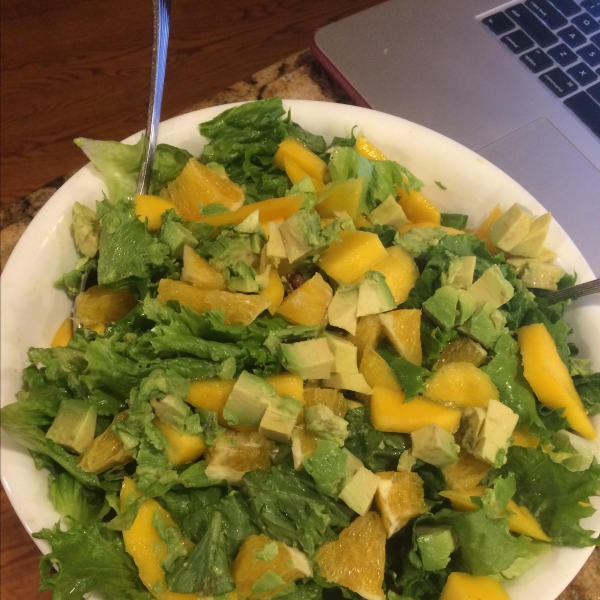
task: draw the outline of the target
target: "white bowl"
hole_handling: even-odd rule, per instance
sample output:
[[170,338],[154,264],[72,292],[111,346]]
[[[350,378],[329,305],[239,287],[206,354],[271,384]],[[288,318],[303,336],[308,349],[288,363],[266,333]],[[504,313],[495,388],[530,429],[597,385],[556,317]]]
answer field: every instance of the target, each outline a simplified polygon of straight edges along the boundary
[[[472,151],[437,133],[406,120],[367,109],[343,105],[308,101],[284,101],[285,108],[291,108],[293,119],[311,132],[320,133],[329,141],[336,135],[348,135],[354,125],[387,156],[407,167],[424,182],[423,194],[444,212],[467,213],[470,226],[477,226],[497,203],[506,209],[516,201],[538,214],[545,210],[532,196],[507,175]],[[54,194],[31,223],[14,250],[2,275],[1,304],[1,405],[13,402],[16,392],[22,387],[22,371],[27,363],[27,350],[31,347],[47,347],[60,323],[70,315],[71,302],[63,292],[52,285],[65,272],[73,268],[77,257],[70,230],[72,207],[75,200],[93,207],[105,186],[92,166],[88,165],[80,170]],[[1,442],[2,482],[19,517],[30,533],[52,525],[60,518],[49,501],[46,472],[37,471],[28,452],[3,432]],[[593,549],[555,548],[522,577],[505,585],[512,600],[554,600],[575,576]],[[575,331],[572,338],[581,350],[580,356],[592,358],[592,367],[600,370],[600,303],[592,297],[577,302],[567,313],[567,319]],[[159,132],[159,141],[187,149],[194,155],[199,155],[206,140],[198,132],[198,124],[210,119],[228,107],[220,106],[185,114],[162,123]],[[547,245],[558,253],[560,265],[569,272],[576,270],[580,282],[593,279],[592,271],[573,242],[557,223],[552,222]],[[600,512],[582,524],[589,529],[600,530]],[[50,549],[46,541],[34,540],[46,554]],[[134,143],[141,137],[139,132],[124,142]],[[600,415],[594,418],[595,429],[600,430]],[[435,182],[441,182],[447,189],[441,189]]]

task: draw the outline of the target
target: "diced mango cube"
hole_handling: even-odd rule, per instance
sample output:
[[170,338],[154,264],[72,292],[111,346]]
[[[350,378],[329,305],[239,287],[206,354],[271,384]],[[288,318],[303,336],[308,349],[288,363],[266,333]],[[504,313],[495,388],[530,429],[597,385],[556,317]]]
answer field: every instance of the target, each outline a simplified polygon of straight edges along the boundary
[[52,340],[51,344],[51,348],[67,346],[68,342],[73,338],[73,322],[71,318],[66,318],[61,324],[57,330]]
[[281,303],[277,311],[280,315],[293,324],[311,326],[318,325],[322,323],[329,305],[333,296],[333,292],[330,285],[326,283],[321,275],[318,273],[298,288],[292,291]]
[[279,396],[290,396],[299,401],[304,402],[304,394],[303,381],[301,377],[295,374],[287,372],[282,372],[280,374],[264,378],[266,382],[274,388]]
[[258,293],[270,302],[268,310],[271,315],[276,313],[284,297],[284,289],[283,284],[276,268],[272,267],[269,274],[269,285]]
[[206,445],[199,435],[193,435],[181,434],[175,429],[157,418],[152,422],[165,436],[170,443],[166,449],[168,460],[173,466],[177,467],[189,463],[198,458],[203,454],[206,449]]
[[335,241],[325,250],[321,254],[319,265],[329,276],[346,284],[354,283],[362,278],[367,271],[387,256],[385,249],[378,236],[372,233],[360,231],[340,231],[339,236],[342,241]]
[[361,133],[359,133],[356,139],[355,148],[356,151],[363,156],[371,160],[386,161],[387,159],[385,155],[374,145]]
[[397,191],[399,199],[399,203],[408,219],[413,223],[429,222],[440,226],[441,220],[441,213],[432,203],[419,192],[412,189],[408,195],[403,188],[398,187]]
[[396,391],[380,386],[374,386],[371,398],[371,417],[373,425],[378,430],[387,432],[410,433],[428,425],[435,424],[453,434],[458,428],[461,416],[460,410],[448,407],[418,396],[409,402],[404,403],[404,393]]
[[190,283],[201,289],[208,290],[226,290],[227,288],[225,279],[222,273],[217,269],[210,265],[208,261],[202,257],[190,247],[186,245],[183,251],[183,266],[181,274],[181,281]]
[[596,434],[573,382],[568,369],[560,357],[553,339],[544,325],[540,323],[523,327],[516,331],[523,363],[524,375],[540,402],[553,409],[563,408],[565,417],[573,429],[588,439],[594,439]]
[[447,235],[462,235],[467,232],[450,227],[446,226],[442,226],[438,223],[426,221],[425,222],[415,223],[406,223],[401,226],[398,230],[400,234],[402,234],[412,229],[417,228],[435,228],[440,227],[445,230]]
[[522,427],[514,430],[512,435],[513,439],[513,445],[526,448],[537,448],[540,442],[540,438],[530,433],[527,425]]
[[353,219],[359,216],[361,205],[361,201],[364,183],[364,177],[351,178],[331,188],[327,196],[314,207],[322,218],[335,218],[335,212],[345,211]]
[[222,417],[222,411],[234,385],[235,381],[226,381],[219,379],[206,379],[206,380],[191,381],[189,395],[186,401],[197,408],[214,411],[218,414],[221,424],[226,424]]
[[475,576],[464,573],[456,572],[452,572],[448,578],[439,600],[510,600],[509,596],[499,582],[491,577]]
[[499,253],[501,251],[493,245],[489,237],[491,228],[494,223],[502,214],[502,210],[500,205],[496,205],[485,219],[476,230],[473,235],[478,238],[485,241],[487,250],[494,255]]
[[426,389],[423,396],[441,402],[452,403],[461,408],[472,407],[486,407],[491,399],[499,400],[499,393],[491,379],[485,372],[468,362],[455,362],[443,366],[435,372],[433,376],[426,381]]
[[380,386],[388,388],[401,394],[402,389],[389,364],[371,347],[367,347],[363,352],[359,370],[363,375],[370,387]]
[[353,219],[353,222],[356,230],[358,230],[362,228],[371,228],[373,224],[369,221],[365,215],[360,214]]
[[383,330],[386,336],[400,355],[407,360],[419,366],[422,364],[422,352],[420,326],[421,326],[421,309],[400,309],[384,313],[379,315]]
[[286,167],[284,161],[286,158],[291,160],[301,169],[311,177],[323,183],[324,183],[327,172],[327,164],[318,156],[309,150],[298,140],[292,137],[288,137],[280,143],[279,147],[273,159],[274,164],[283,169]]
[[158,196],[148,195],[143,195],[135,194],[135,212],[141,222],[147,221],[147,226],[149,231],[155,231],[159,230],[162,224],[162,214],[168,210],[172,209],[179,213],[179,209],[175,203],[167,199]]
[[387,256],[372,267],[372,270],[382,273],[386,279],[386,283],[390,289],[397,305],[407,301],[409,294],[420,274],[417,266],[413,258],[405,250],[398,246],[393,246],[386,249]]
[[284,166],[286,173],[293,184],[297,183],[305,177],[310,177],[318,197],[326,192],[328,188],[328,185],[323,184],[323,182],[311,177],[292,160],[289,158],[284,158]]

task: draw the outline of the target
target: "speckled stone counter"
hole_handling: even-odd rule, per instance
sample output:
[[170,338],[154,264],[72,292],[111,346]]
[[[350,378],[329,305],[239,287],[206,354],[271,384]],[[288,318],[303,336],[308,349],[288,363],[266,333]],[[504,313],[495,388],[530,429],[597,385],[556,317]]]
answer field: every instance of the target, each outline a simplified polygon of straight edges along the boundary
[[[217,94],[190,107],[188,112],[202,108],[233,102],[253,100],[276,96],[289,99],[304,99],[353,104],[352,100],[346,94],[324,71],[308,51],[303,51],[269,67]],[[53,194],[73,173],[69,173],[58,178],[14,203],[0,210],[0,269],[3,269],[10,254],[28,225],[40,209]],[[558,600],[600,600],[600,549],[597,548],[578,575],[565,591],[559,596]],[[2,518],[18,526],[18,520],[13,510],[10,514]],[[31,543],[32,552],[38,551]],[[4,527],[9,522],[3,522]]]

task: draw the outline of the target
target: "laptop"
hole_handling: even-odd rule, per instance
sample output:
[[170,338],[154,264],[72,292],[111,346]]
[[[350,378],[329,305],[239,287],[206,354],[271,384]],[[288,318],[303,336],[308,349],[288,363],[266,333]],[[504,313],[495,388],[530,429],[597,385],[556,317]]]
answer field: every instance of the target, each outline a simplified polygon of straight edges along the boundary
[[509,174],[545,206],[575,241],[596,275],[600,275],[600,0],[530,0],[502,4],[495,0],[391,0],[316,31],[312,48],[314,55],[359,105],[399,116],[439,132],[472,149]]

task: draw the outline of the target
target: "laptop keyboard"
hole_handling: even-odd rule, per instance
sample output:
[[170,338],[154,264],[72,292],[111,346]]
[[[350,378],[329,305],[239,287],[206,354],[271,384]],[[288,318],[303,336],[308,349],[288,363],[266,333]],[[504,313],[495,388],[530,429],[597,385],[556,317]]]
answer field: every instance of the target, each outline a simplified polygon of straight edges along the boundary
[[527,0],[484,18],[482,23],[529,68],[532,73],[591,129],[600,138],[600,0]]

